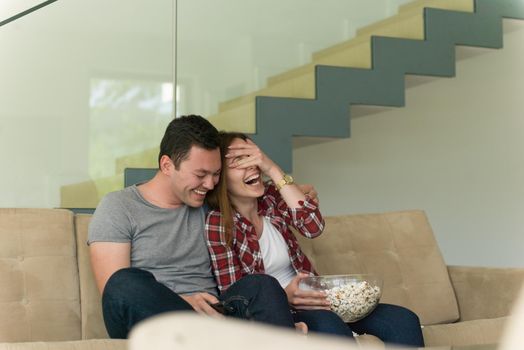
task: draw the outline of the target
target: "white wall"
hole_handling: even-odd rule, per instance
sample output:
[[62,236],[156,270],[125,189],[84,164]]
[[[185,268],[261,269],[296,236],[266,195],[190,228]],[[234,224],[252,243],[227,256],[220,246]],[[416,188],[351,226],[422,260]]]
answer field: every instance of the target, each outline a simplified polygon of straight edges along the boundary
[[428,215],[446,262],[451,264],[495,266],[524,266],[524,146],[524,21],[505,21],[505,26],[514,30],[504,35],[504,50],[480,50],[482,54],[457,62],[457,77],[437,79],[406,90],[406,108],[392,109],[352,120],[352,138],[321,143],[294,149],[294,173],[300,182],[315,184],[319,191],[324,215],[377,212],[407,209],[424,209]]

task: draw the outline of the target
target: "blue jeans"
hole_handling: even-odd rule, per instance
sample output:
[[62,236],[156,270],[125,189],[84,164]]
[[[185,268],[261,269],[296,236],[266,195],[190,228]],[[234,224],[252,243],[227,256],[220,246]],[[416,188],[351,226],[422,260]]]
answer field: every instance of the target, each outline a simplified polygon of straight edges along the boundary
[[[125,268],[114,273],[107,282],[102,297],[102,304],[104,320],[110,338],[126,338],[132,327],[137,323],[152,316],[171,311],[194,311],[191,305],[170,289],[156,280],[150,272],[135,268]],[[252,320],[285,327],[294,328],[293,317],[289,309],[286,295],[277,280],[269,275],[249,275],[236,282],[225,292],[219,298],[224,306],[226,316]]]
[[424,347],[424,343],[419,320],[417,315],[404,307],[387,304],[379,304],[373,312],[362,320],[347,324],[333,312],[324,310],[297,310],[294,316],[295,322],[305,322],[311,332],[316,332],[349,337],[353,337],[352,332],[359,334],[370,334],[376,336],[386,343],[412,347]]

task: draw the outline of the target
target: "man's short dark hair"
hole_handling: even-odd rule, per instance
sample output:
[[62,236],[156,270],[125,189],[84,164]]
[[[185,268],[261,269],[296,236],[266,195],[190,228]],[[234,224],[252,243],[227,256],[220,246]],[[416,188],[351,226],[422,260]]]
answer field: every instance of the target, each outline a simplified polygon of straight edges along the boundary
[[186,115],[172,120],[167,127],[163,138],[160,145],[160,151],[158,161],[160,167],[160,160],[163,155],[169,156],[173,161],[176,169],[178,170],[181,162],[186,159],[192,146],[197,146],[209,150],[213,150],[219,148],[219,137],[218,130],[206,119],[198,115]]

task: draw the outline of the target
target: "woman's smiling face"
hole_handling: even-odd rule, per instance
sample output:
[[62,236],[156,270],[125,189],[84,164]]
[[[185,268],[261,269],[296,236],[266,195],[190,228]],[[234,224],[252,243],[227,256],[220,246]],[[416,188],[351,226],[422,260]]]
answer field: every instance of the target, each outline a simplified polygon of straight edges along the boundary
[[[234,158],[227,158],[225,166],[226,168],[226,181],[229,195],[231,200],[245,198],[258,198],[264,194],[264,186],[260,169],[258,167],[254,166],[244,169],[233,168],[229,167],[230,164],[244,158],[242,157],[238,157]],[[231,142],[230,146],[239,146],[248,143],[240,138],[236,138]]]

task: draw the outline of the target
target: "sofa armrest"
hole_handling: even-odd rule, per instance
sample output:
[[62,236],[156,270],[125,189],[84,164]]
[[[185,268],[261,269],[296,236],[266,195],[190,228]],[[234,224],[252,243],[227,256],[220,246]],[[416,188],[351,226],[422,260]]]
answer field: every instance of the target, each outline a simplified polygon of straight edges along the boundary
[[518,296],[524,280],[524,268],[502,268],[480,267],[448,266],[448,270],[458,303],[461,321],[501,317],[509,315],[511,309]]

